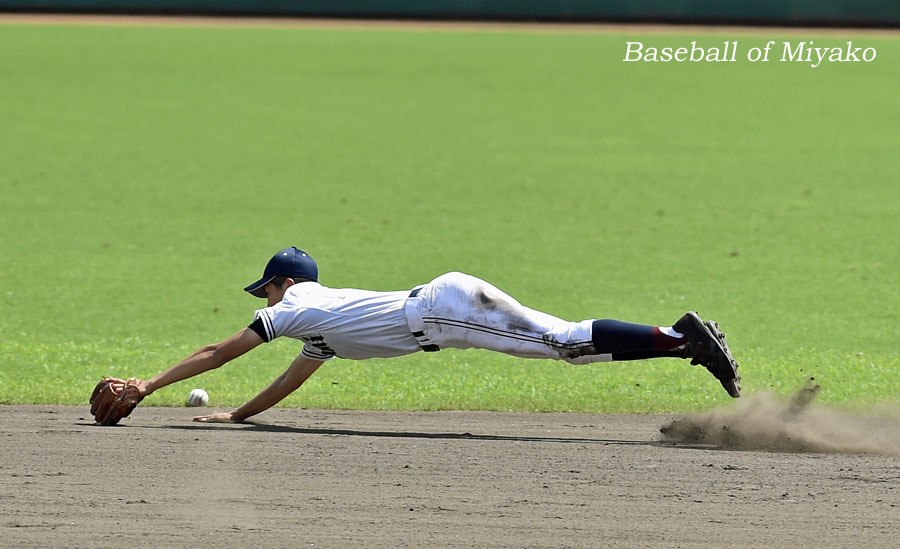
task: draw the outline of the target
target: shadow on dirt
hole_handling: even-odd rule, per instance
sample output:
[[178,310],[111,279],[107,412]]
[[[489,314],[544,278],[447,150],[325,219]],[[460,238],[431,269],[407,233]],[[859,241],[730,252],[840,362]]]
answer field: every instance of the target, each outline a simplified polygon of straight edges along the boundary
[[251,423],[239,424],[203,424],[156,426],[131,426],[134,428],[191,430],[196,431],[215,430],[219,431],[230,430],[237,432],[264,432],[306,435],[341,436],[388,438],[439,439],[458,440],[524,442],[567,444],[637,445],[652,446],[661,446],[659,441],[638,441],[592,438],[524,436],[459,433],[440,433],[393,431],[375,431],[323,428],[313,428]]

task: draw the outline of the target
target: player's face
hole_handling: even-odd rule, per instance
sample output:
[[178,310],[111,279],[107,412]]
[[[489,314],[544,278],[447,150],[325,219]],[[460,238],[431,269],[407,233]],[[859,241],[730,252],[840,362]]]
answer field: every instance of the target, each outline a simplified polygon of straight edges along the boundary
[[279,303],[283,298],[285,291],[290,285],[286,280],[283,285],[279,286],[271,282],[265,285],[264,289],[267,295],[268,306],[270,307]]

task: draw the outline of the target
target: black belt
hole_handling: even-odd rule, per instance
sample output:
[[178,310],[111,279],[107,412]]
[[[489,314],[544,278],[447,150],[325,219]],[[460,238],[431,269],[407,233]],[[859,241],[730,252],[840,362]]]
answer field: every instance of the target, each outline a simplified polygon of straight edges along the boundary
[[[440,350],[440,347],[434,344],[423,344],[422,340],[424,339],[427,340],[427,337],[423,331],[416,331],[411,333],[418,341],[423,351],[428,352],[435,352]],[[422,288],[415,288],[409,293],[409,298],[416,298]]]

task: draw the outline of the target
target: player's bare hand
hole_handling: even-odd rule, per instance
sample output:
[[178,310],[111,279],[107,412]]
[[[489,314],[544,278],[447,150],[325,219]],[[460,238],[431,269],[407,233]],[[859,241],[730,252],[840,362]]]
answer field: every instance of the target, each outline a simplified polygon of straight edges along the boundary
[[222,412],[220,413],[201,416],[197,416],[193,418],[193,421],[207,423],[233,423],[240,422],[240,420],[234,417],[232,412]]

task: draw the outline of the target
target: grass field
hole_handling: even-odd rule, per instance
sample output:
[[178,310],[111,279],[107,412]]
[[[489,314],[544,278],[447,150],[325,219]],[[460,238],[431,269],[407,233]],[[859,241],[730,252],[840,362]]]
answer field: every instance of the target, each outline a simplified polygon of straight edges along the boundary
[[[408,29],[103,27],[0,24],[0,258],[0,403],[83,403],[101,375],[150,376],[206,343],[222,339],[249,323],[260,302],[242,292],[277,248],[297,244],[318,259],[324,284],[379,289],[406,289],[453,269],[484,277],[530,306],[570,319],[604,317],[668,325],[690,308],[720,321],[742,366],[745,392],[789,392],[812,374],[824,384],[823,401],[854,406],[898,397],[900,356],[897,350],[900,189],[900,105],[896,98],[900,40],[874,36],[685,31],[681,33],[480,31],[426,32]],[[678,411],[708,407],[729,399],[710,375],[677,360],[574,367],[472,351],[444,351],[385,361],[330,361],[284,405],[327,408]],[[876,62],[813,67],[793,63],[623,64],[626,39],[662,46],[739,40],[742,50],[771,40],[812,40],[819,46],[853,41],[878,48]],[[222,369],[154,393],[148,404],[181,405],[191,387],[206,387],[215,406],[243,403],[283,370],[301,346],[281,339]]]

